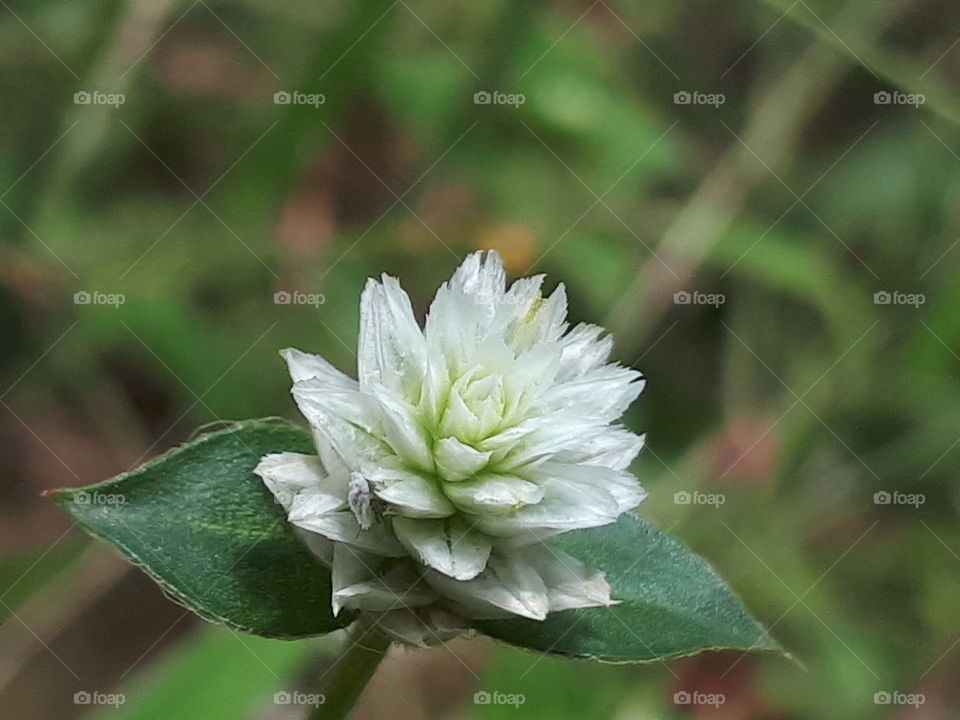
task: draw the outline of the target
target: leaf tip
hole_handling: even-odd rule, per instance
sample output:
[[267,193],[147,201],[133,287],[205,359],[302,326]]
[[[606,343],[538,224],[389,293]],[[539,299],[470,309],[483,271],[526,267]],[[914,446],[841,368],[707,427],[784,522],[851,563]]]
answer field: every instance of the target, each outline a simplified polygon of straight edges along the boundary
[[62,504],[70,499],[70,496],[72,496],[73,490],[69,488],[55,488],[53,489],[46,489],[41,492],[40,495],[43,499],[48,499],[58,504]]

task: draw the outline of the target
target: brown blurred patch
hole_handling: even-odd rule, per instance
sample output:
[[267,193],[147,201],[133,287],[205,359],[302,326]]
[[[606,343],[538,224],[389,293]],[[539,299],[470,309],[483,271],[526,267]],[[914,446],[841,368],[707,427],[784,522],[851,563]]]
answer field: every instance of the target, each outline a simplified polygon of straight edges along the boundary
[[705,446],[708,474],[714,484],[739,484],[756,486],[766,484],[775,471],[780,452],[780,444],[774,427],[775,418],[765,416],[761,417],[739,417],[730,422]]
[[479,248],[495,250],[502,256],[508,273],[512,276],[523,275],[536,262],[538,250],[537,236],[533,229],[526,225],[518,223],[503,223],[495,226],[481,233],[474,244]]
[[161,80],[172,95],[184,97],[204,96],[222,98],[244,98],[261,95],[265,98],[272,97],[273,78],[265,68],[245,55],[243,50],[208,38],[178,40],[170,38],[159,46],[156,62],[160,69]]
[[409,216],[400,225],[400,243],[402,247],[417,255],[443,248],[439,246],[438,237],[450,246],[463,243],[466,237],[470,235],[475,221],[475,197],[472,188],[461,184],[441,182],[426,185],[417,200],[414,210],[418,217]]
[[7,552],[29,552],[44,548],[71,525],[69,518],[40,494],[47,489],[85,484],[109,477],[123,469],[119,458],[104,451],[103,440],[92,433],[81,421],[62,412],[59,408],[35,402],[28,408],[12,405],[8,398],[5,402],[9,407],[0,406],[0,456],[4,469],[4,481],[0,488],[0,498],[3,511],[0,515],[0,540]]
[[[772,720],[783,717],[775,713],[763,700],[758,691],[758,682],[755,675],[755,661],[736,652],[711,652],[680,660],[671,665],[676,676],[667,688],[666,704],[684,711],[686,717],[716,720],[741,720],[746,717],[755,720]],[[706,704],[711,695],[715,704]],[[682,702],[686,699],[691,700],[687,705]]]
[[0,245],[0,283],[7,286],[23,305],[28,314],[50,310],[58,306],[62,301],[64,284],[70,276],[62,266],[44,263],[15,247]]
[[281,207],[276,232],[279,244],[299,260],[312,257],[331,243],[336,225],[334,202],[329,190],[324,182],[313,173],[308,181]]

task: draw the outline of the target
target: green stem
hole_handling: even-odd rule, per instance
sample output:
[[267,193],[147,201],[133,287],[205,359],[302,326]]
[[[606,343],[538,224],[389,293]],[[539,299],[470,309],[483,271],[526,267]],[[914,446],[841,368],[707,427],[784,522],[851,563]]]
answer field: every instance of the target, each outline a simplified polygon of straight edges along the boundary
[[347,718],[390,646],[390,639],[362,618],[349,627],[344,642],[344,650],[337,660],[321,676],[318,685],[318,692],[324,696],[324,703],[316,708],[309,716],[309,720],[342,720]]

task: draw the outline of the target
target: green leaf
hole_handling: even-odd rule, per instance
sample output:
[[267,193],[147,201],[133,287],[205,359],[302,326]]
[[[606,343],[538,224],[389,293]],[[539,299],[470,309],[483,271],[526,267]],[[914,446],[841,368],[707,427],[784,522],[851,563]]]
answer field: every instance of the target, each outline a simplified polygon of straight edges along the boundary
[[668,534],[628,513],[614,525],[566,534],[556,538],[553,546],[606,573],[618,606],[564,611],[552,614],[543,622],[521,619],[486,621],[476,625],[481,631],[497,639],[539,651],[618,662],[641,662],[688,655],[707,650],[731,649],[780,651],[779,646],[733,595],[718,575],[701,559]]
[[330,575],[292,531],[281,508],[259,478],[252,473],[261,456],[278,451],[313,452],[313,445],[308,432],[282,421],[260,420],[238,423],[203,436],[128,473],[95,485],[54,491],[53,498],[93,535],[115,544],[125,555],[151,575],[171,597],[207,619],[265,637],[293,638],[326,633],[350,623],[350,614],[332,617]]

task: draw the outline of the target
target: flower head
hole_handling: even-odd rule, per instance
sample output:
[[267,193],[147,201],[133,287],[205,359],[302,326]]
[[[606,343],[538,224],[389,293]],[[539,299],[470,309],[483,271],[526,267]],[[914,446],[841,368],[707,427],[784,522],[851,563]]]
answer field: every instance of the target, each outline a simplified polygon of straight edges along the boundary
[[598,326],[581,324],[569,330],[566,320],[566,296],[562,284],[546,299],[540,292],[543,276],[520,279],[507,289],[504,267],[496,252],[471,254],[437,293],[421,330],[408,298],[394,277],[368,281],[362,296],[357,381],[349,378],[320,357],[291,349],[283,350],[293,382],[293,396],[313,431],[318,457],[284,452],[263,457],[256,470],[315,553],[332,569],[334,612],[344,608],[380,613],[380,627],[402,640],[424,645],[465,630],[471,619],[521,616],[541,620],[551,611],[613,604],[605,576],[543,542],[554,534],[609,524],[641,502],[646,493],[626,470],[644,440],[615,422],[643,388],[639,372],[607,362],[613,343]]

